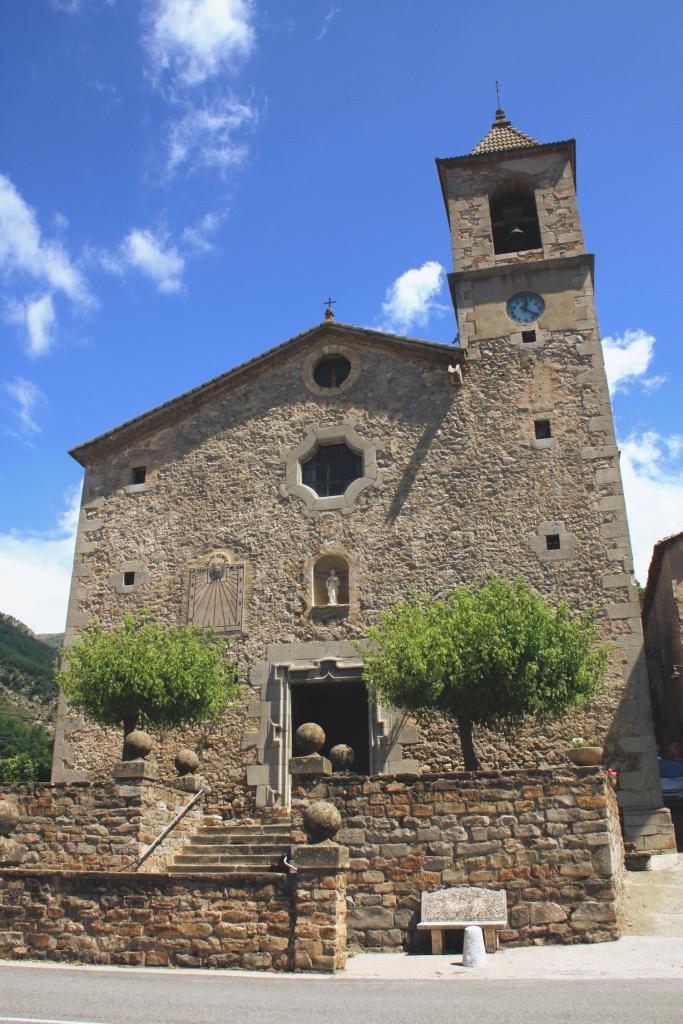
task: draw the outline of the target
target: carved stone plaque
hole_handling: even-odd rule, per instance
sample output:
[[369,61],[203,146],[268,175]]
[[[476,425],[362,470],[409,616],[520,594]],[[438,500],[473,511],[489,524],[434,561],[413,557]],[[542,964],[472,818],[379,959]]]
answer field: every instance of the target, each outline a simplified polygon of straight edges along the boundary
[[461,922],[468,924],[478,923],[483,924],[506,924],[507,912],[506,892],[502,890],[489,890],[475,887],[463,886],[428,893],[424,891],[421,896],[421,922],[446,923],[454,924]]
[[218,558],[211,561],[208,565],[190,570],[188,613],[188,624],[204,628],[212,628],[219,632],[235,631],[241,629],[243,614],[244,565],[232,565],[222,558]]

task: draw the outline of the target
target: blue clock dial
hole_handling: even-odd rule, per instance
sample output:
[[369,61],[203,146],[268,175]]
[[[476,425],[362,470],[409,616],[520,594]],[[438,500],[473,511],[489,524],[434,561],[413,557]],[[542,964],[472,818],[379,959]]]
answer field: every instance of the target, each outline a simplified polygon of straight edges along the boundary
[[532,293],[518,293],[509,299],[507,303],[507,311],[509,316],[515,321],[519,323],[526,324],[532,323],[540,317],[544,311],[545,307],[544,301],[538,294]]

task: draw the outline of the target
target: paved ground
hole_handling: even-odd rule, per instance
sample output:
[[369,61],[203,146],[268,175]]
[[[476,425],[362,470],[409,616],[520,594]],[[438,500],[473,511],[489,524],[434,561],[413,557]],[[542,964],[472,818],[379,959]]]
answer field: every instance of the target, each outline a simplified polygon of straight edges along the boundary
[[342,1021],[346,1024],[441,1024],[469,1020],[482,1024],[528,1024],[531,1020],[551,1024],[582,1024],[596,1020],[604,1024],[681,1023],[683,1000],[683,982],[664,979],[503,981],[483,980],[475,982],[452,976],[450,982],[343,979],[264,975],[249,977],[221,972],[107,970],[13,965],[0,967],[0,1024],[175,1024],[317,1024]]
[[617,942],[575,946],[545,946],[503,950],[488,958],[485,969],[465,970],[458,955],[414,956],[399,954],[365,954],[352,957],[345,972],[335,977],[276,975],[249,972],[134,969],[0,963],[0,1024],[32,1022],[63,1024],[213,1024],[236,1015],[252,1024],[313,1024],[342,1017],[344,1024],[364,1024],[387,1019],[392,1024],[446,1024],[465,1014],[483,1024],[527,1024],[532,1019],[551,1024],[572,1024],[598,1018],[603,1024],[641,1024],[646,1019],[662,1024],[680,1024],[683,1019],[683,856],[676,867],[666,871],[629,874],[627,884],[625,936]]

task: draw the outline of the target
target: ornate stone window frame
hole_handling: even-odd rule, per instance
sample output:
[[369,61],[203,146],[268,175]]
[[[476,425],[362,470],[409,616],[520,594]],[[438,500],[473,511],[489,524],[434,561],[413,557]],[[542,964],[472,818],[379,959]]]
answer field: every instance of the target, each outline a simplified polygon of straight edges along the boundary
[[[303,442],[295,448],[281,453],[280,458],[285,465],[285,478],[284,493],[301,498],[309,511],[340,510],[347,513],[353,511],[356,499],[361,492],[369,487],[378,485],[379,475],[376,460],[377,438],[366,440],[358,434],[350,421],[345,421],[341,424],[329,426],[315,425],[310,428]],[[315,450],[319,444],[345,443],[363,457],[363,475],[351,483],[342,495],[319,497],[313,489],[302,483],[302,464]]]
[[[362,368],[360,357],[354,349],[338,343],[329,343],[318,347],[307,356],[302,367],[302,375],[305,386],[315,395],[323,397],[336,397],[350,388],[359,376]],[[351,368],[347,377],[339,386],[331,388],[319,386],[314,379],[313,373],[317,364],[326,357],[343,357],[349,361]]]

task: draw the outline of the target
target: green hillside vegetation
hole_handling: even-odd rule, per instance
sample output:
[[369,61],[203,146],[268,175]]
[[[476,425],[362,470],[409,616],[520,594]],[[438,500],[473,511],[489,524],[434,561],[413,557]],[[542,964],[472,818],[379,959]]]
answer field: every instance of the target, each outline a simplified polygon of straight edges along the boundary
[[[7,778],[6,782],[49,780],[51,763],[53,737],[51,733],[42,723],[36,722],[29,712],[0,692],[0,785],[5,781],[4,776],[10,771],[12,777]],[[15,760],[19,755],[25,755],[18,766],[6,764],[7,760]],[[15,778],[17,767],[23,766],[27,769],[22,772],[22,778]]]
[[49,780],[53,739],[51,729],[42,719],[52,719],[58,691],[55,681],[57,653],[55,648],[37,638],[26,626],[10,616],[0,613],[0,785]]
[[57,687],[55,681],[55,669],[56,653],[54,648],[40,640],[26,627],[10,616],[0,613],[0,684],[11,691],[39,701],[44,704],[52,704],[57,698]]

